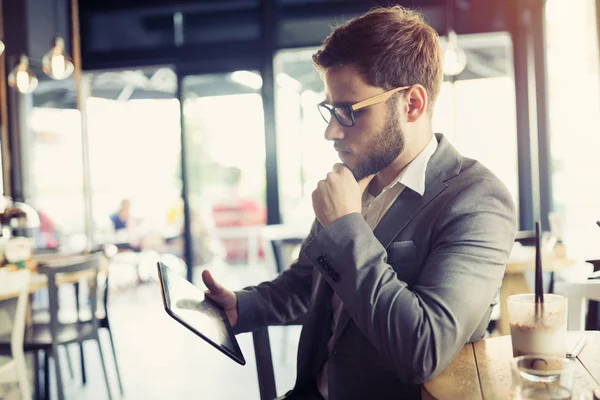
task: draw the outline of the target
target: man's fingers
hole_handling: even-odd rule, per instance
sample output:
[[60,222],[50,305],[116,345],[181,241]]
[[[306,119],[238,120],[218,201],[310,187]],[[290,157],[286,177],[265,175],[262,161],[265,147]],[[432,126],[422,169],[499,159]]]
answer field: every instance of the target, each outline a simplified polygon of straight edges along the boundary
[[207,287],[213,294],[217,294],[221,292],[222,291],[222,287],[216,282],[208,270],[204,270],[203,272],[202,270],[202,278],[204,283]]
[[338,173],[340,173],[343,169],[347,169],[347,167],[342,163],[337,163],[333,165],[332,171]]
[[358,183],[360,188],[360,192],[363,193],[369,185],[372,180],[375,176],[375,174],[374,174],[361,179]]

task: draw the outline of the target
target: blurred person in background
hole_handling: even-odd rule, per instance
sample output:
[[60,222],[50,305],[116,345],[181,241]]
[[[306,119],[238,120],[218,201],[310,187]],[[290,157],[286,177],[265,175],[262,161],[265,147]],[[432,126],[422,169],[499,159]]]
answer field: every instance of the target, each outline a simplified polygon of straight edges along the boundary
[[131,210],[131,201],[128,199],[122,199],[116,212],[110,215],[110,219],[113,225],[115,236],[115,245],[121,250],[131,250],[136,252],[140,251],[140,239],[139,235],[135,230],[137,224],[134,219]]
[[[237,167],[228,167],[223,171],[223,175],[224,190],[219,200],[212,205],[212,214],[216,228],[244,227],[265,225],[266,221],[266,207],[255,200],[242,195],[240,192],[240,187],[242,180],[242,171]],[[248,242],[246,238],[234,239],[223,239],[222,242],[226,250],[226,260],[231,263],[236,263],[245,262],[248,258]],[[263,257],[262,248],[259,248],[259,258]]]
[[39,227],[34,234],[35,247],[38,249],[53,250],[58,250],[61,244],[61,234],[52,219],[44,212],[40,210],[36,210],[39,218]]
[[117,210],[117,211],[110,215],[110,218],[113,224],[115,232],[124,229],[132,227],[131,208],[131,201],[128,199],[122,199]]

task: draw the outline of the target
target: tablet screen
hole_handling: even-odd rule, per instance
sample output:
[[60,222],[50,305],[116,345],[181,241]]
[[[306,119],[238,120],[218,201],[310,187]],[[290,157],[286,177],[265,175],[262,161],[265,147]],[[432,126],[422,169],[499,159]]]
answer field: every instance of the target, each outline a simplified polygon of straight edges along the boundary
[[174,318],[240,364],[244,365],[245,361],[228,321],[224,310],[205,296],[203,291],[171,270],[162,263],[158,263],[159,275],[166,311]]

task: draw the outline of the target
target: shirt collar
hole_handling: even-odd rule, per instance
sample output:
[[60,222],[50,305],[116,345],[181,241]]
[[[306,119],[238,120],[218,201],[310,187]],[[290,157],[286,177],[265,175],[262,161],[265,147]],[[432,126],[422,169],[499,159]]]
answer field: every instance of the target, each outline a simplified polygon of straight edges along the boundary
[[398,175],[392,182],[383,189],[382,193],[399,183],[407,187],[423,196],[425,189],[425,185],[427,165],[431,157],[437,149],[438,143],[434,134],[425,147]]

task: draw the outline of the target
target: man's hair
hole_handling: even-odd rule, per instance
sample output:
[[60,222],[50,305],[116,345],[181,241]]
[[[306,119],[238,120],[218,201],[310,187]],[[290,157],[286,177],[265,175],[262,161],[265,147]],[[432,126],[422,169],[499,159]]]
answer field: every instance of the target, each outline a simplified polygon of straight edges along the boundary
[[320,74],[334,67],[356,66],[368,84],[389,90],[402,86],[421,84],[427,92],[429,101],[428,111],[431,112],[436,99],[439,93],[443,77],[441,49],[436,31],[426,23],[420,13],[399,6],[384,8],[374,8],[362,16],[351,20],[339,26],[324,40],[322,48],[313,55],[313,63]]

